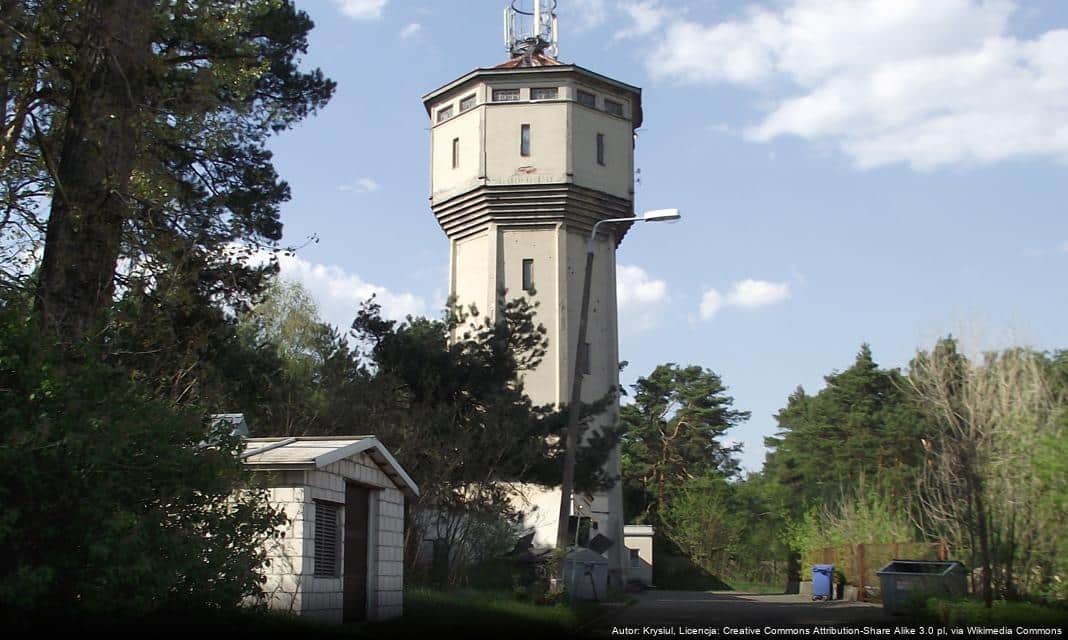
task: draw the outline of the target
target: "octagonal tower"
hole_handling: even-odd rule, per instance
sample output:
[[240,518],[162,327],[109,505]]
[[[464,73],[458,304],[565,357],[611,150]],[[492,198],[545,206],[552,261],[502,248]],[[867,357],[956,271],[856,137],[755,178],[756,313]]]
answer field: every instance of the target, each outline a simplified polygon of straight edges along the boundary
[[[495,67],[476,69],[422,97],[431,122],[431,208],[450,242],[450,291],[461,305],[472,304],[492,317],[496,312],[496,294],[503,287],[511,298],[522,294],[539,303],[536,320],[548,329],[549,350],[538,368],[525,374],[524,385],[534,404],[567,403],[574,364],[586,253],[586,239],[597,220],[633,216],[634,132],[642,123],[641,89],[556,59],[554,0],[533,0],[542,9],[524,35],[514,12],[505,27],[512,59]],[[602,225],[596,243],[587,342],[588,366],[583,383],[583,401],[593,402],[618,385],[618,347],[615,250],[630,224]],[[594,496],[576,495],[572,515],[591,516],[598,532],[614,543],[606,552],[613,584],[620,587],[626,579],[621,486],[618,482],[612,489]],[[536,548],[555,545],[560,490],[525,486],[521,490]],[[613,405],[593,423],[594,428],[616,422],[618,405]],[[608,461],[609,474],[619,477],[619,450]]]

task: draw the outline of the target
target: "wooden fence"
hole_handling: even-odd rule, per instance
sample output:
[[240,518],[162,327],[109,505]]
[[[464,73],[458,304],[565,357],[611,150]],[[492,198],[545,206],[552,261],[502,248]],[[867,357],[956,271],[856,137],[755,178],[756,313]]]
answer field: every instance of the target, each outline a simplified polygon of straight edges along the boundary
[[927,560],[947,560],[949,551],[947,545],[943,542],[930,543],[918,542],[904,543],[857,544],[819,549],[804,558],[803,570],[808,571],[812,564],[832,564],[845,575],[845,583],[857,587],[858,599],[865,600],[870,599],[872,590],[878,590],[879,580],[876,572],[894,559]]

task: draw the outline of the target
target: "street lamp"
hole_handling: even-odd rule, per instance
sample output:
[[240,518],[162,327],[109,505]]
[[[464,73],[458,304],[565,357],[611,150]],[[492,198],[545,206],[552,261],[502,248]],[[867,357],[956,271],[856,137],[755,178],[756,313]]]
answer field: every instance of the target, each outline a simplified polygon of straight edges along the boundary
[[565,455],[558,523],[557,542],[557,549],[566,549],[569,543],[567,527],[573,491],[583,375],[589,355],[583,347],[586,341],[591,282],[594,254],[594,244],[598,227],[602,224],[624,222],[656,222],[677,220],[682,216],[677,208],[647,211],[641,216],[600,220],[593,225],[587,244],[586,262],[575,359],[565,441]]

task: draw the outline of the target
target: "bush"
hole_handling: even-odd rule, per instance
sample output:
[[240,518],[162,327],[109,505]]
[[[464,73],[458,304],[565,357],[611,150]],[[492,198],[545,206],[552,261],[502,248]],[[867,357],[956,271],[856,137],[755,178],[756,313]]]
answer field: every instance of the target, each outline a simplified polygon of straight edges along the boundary
[[860,489],[855,494],[844,496],[838,503],[831,506],[814,507],[808,510],[800,521],[788,523],[783,540],[787,547],[799,554],[803,567],[808,567],[817,562],[815,552],[820,549],[862,543],[889,543],[910,541],[917,535],[917,531],[905,512],[886,491]]
[[264,492],[245,488],[237,438],[210,430],[197,406],[181,407],[160,399],[116,368],[87,352],[76,359],[51,360],[36,344],[28,317],[0,306],[0,505],[0,607],[22,618],[142,616],[158,611],[230,607],[259,592],[264,554],[263,543],[284,517],[268,508]]

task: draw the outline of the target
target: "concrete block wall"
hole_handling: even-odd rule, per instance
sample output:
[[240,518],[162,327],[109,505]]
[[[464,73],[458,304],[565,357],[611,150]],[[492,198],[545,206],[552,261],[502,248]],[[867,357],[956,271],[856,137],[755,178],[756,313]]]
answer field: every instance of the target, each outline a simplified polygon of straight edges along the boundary
[[[268,541],[265,593],[269,607],[328,622],[341,623],[343,616],[343,578],[314,577],[314,531],[316,499],[345,505],[345,484],[350,481],[371,488],[368,595],[368,619],[381,620],[400,616],[403,612],[404,496],[368,455],[362,453],[320,469],[297,473],[287,472],[282,484],[269,489],[271,504],[282,509],[289,520],[281,529],[285,536]],[[345,512],[341,508],[339,524],[343,532]],[[344,562],[342,545],[341,567]]]
[[385,488],[379,494],[377,519],[379,535],[376,542],[377,558],[377,591],[375,605],[377,609],[377,619],[387,619],[400,616],[403,612],[404,498],[402,492],[395,488]]
[[305,559],[305,525],[308,517],[314,519],[314,515],[307,511],[304,488],[299,486],[280,486],[267,489],[271,505],[282,510],[288,519],[288,523],[278,528],[282,536],[273,538],[267,542],[266,553],[268,562],[264,570],[266,581],[263,587],[268,606],[273,609],[297,613],[301,611],[302,584],[304,571],[312,572],[311,561]]

